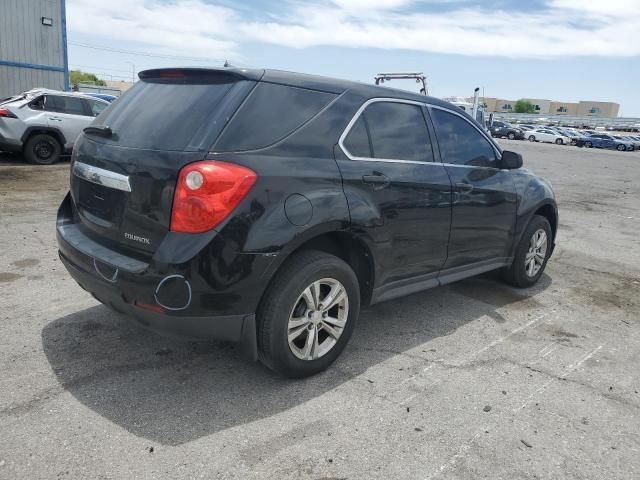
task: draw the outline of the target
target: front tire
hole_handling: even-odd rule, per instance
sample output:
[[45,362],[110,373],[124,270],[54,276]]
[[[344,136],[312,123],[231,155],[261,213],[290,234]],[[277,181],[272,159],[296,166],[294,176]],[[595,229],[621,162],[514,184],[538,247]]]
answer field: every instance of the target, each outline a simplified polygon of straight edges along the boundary
[[535,142],[536,140],[535,136],[534,135],[530,135],[528,138],[529,141],[531,142]]
[[359,314],[360,304],[360,293],[358,279],[348,264],[335,256],[319,251],[304,251],[297,254],[283,266],[266,292],[257,313],[258,347],[260,360],[277,373],[290,378],[302,378],[316,374],[326,369],[340,354],[345,347],[352,333]]
[[60,156],[62,148],[60,144],[56,138],[47,134],[35,134],[29,138],[24,147],[24,155],[29,162],[41,165],[49,165],[57,162]]
[[514,259],[511,266],[504,270],[504,278],[507,283],[522,288],[530,287],[537,283],[539,279],[542,275],[551,252],[552,242],[552,232],[551,227],[548,221],[545,217],[539,215],[535,215],[525,230],[516,249]]
[[563,140],[560,138],[559,138],[555,140],[555,143],[558,145],[563,145]]
[[585,142],[584,145],[587,148],[592,148],[592,143],[590,142]]
[[623,145],[619,145],[616,147],[618,151],[625,151],[626,149],[627,148]]
[[512,132],[511,131],[508,135],[508,139],[513,140],[515,139],[515,134]]

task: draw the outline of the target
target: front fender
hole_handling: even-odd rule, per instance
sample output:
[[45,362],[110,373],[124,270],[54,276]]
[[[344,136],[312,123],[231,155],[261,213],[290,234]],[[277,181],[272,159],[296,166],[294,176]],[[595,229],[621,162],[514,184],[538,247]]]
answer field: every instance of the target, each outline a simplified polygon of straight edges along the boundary
[[530,222],[533,216],[542,209],[552,212],[553,216],[552,222],[553,240],[555,243],[555,236],[557,231],[558,213],[555,195],[550,184],[542,178],[536,176],[525,170],[514,171],[514,180],[518,197],[518,206],[516,216],[516,223],[514,239],[514,243],[512,247],[512,255],[515,254],[515,250],[520,241],[524,231]]

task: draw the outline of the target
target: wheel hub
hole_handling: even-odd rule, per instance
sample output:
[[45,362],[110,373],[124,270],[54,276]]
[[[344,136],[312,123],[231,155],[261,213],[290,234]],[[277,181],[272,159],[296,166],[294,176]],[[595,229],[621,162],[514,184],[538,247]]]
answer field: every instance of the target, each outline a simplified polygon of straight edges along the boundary
[[541,269],[545,260],[547,252],[547,235],[545,229],[538,229],[531,237],[528,250],[525,256],[525,268],[526,274],[530,277],[535,277]]
[[291,312],[288,324],[288,341],[291,352],[298,358],[302,360],[314,360],[323,356],[333,348],[344,331],[348,314],[348,298],[346,290],[339,281],[331,278],[325,278],[316,281],[303,290]]

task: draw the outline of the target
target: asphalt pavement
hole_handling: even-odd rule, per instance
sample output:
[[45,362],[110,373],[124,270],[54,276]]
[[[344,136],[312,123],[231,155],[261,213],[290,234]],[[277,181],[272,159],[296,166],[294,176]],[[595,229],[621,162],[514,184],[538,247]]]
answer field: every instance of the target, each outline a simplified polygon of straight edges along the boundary
[[302,381],[283,380],[258,363],[247,362],[234,344],[192,342],[167,339],[141,329],[96,302],[69,277],[57,257],[54,214],[67,189],[69,173],[66,161],[46,168],[24,164],[18,156],[0,160],[0,326],[0,479],[232,478],[237,479],[640,479],[640,172],[640,152],[617,152],[504,140],[502,146],[524,153],[525,166],[551,180],[559,200],[560,220],[557,248],[539,285],[523,291],[505,285],[492,273],[364,309],[351,341],[341,358],[327,372]]

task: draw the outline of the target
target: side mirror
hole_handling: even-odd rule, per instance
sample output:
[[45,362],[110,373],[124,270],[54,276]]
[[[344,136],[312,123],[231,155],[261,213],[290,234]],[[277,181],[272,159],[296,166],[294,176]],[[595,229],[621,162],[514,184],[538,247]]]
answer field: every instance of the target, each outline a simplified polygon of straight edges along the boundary
[[505,150],[502,152],[502,156],[500,164],[502,169],[508,169],[508,170],[521,168],[523,164],[523,159],[521,154],[511,151]]

